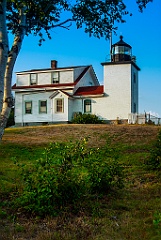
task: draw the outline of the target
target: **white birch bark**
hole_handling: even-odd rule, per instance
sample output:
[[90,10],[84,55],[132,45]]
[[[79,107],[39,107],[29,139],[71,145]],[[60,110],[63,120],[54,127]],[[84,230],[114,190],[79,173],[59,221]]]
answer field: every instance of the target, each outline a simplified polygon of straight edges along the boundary
[[3,101],[4,87],[4,78],[6,66],[8,54],[9,47],[8,44],[8,38],[6,24],[6,0],[4,0],[0,2],[0,113],[1,113]]
[[4,126],[2,112],[3,101],[4,93],[4,79],[7,62],[8,52],[9,48],[8,43],[8,39],[6,23],[6,0],[2,0],[0,3],[0,142],[4,131]]
[[14,66],[18,55],[22,46],[22,44],[25,34],[26,30],[26,22],[25,7],[22,6],[22,7],[19,12],[20,16],[19,29],[15,35],[15,36],[12,47],[8,54],[7,64],[6,65],[4,77],[3,79],[4,85],[3,101],[1,113],[0,124],[0,142],[2,138],[2,137],[4,133],[4,130],[6,126],[8,118],[10,114],[11,108],[13,105],[13,101],[11,88],[12,84],[12,75]]

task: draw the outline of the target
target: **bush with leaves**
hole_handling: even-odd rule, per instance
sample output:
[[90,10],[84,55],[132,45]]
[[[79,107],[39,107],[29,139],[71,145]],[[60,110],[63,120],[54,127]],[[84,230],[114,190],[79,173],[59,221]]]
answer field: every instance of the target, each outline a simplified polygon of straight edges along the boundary
[[15,206],[23,209],[31,213],[42,216],[48,214],[52,215],[56,214],[66,206],[70,204],[74,204],[82,200],[86,197],[89,197],[93,194],[107,194],[112,190],[123,187],[123,169],[119,164],[115,152],[108,147],[101,149],[89,149],[86,145],[87,141],[84,139],[83,141],[72,143],[73,142],[65,143],[54,143],[45,149],[44,156],[33,165],[29,167],[24,165],[17,164],[21,170],[24,183],[24,187],[15,201]]
[[150,152],[150,156],[146,162],[147,167],[152,170],[161,170],[161,129],[158,134],[157,138]]
[[79,113],[75,114],[72,120],[72,123],[81,124],[99,124],[103,123],[103,120],[100,120],[99,117],[94,114],[86,114]]

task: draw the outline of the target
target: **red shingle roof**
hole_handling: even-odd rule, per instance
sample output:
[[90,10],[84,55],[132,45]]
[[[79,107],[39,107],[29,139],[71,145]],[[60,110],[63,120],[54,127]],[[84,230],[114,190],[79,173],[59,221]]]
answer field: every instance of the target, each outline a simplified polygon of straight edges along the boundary
[[75,93],[74,96],[89,95],[96,95],[103,94],[104,88],[103,90],[103,85],[99,86],[91,86],[83,87],[79,87]]

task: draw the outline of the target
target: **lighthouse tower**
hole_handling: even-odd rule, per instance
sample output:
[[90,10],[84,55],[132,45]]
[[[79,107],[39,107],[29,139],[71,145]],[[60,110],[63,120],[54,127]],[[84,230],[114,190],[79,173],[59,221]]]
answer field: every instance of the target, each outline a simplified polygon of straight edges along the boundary
[[131,113],[138,113],[138,72],[140,69],[136,63],[136,59],[132,55],[132,48],[130,45],[123,41],[123,36],[120,36],[120,41],[112,45],[111,50],[111,57],[110,62],[106,62],[102,63],[104,70],[104,90],[107,100],[106,111],[107,115],[106,118],[111,120],[120,119],[124,120],[128,119],[128,115]]

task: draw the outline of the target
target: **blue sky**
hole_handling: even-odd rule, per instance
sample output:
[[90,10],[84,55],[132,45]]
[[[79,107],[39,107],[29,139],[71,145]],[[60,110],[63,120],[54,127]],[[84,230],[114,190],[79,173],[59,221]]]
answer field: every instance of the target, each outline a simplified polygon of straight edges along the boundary
[[[117,35],[113,35],[113,43],[118,42],[120,34],[124,36],[124,41],[131,45],[133,54],[136,56],[137,64],[141,69],[139,73],[139,112],[142,113],[145,111],[161,117],[161,40],[161,4],[160,0],[153,0],[153,3],[149,3],[143,13],[139,13],[135,0],[126,0],[128,9],[133,13],[133,17],[127,16],[126,19],[126,23],[116,25],[118,26]],[[46,40],[40,48],[38,45],[38,38],[31,36],[25,38],[23,45],[15,66],[14,72],[38,68],[46,68],[50,67],[50,61],[54,59],[58,61],[58,66],[61,67],[92,64],[99,80],[102,85],[103,81],[103,69],[100,63],[105,62],[109,54],[109,41],[104,39],[98,39],[91,37],[84,33],[83,29],[77,30],[73,24],[70,30],[66,30],[62,28],[55,28],[52,32],[52,40]],[[15,83],[15,74],[13,74],[13,83]]]

